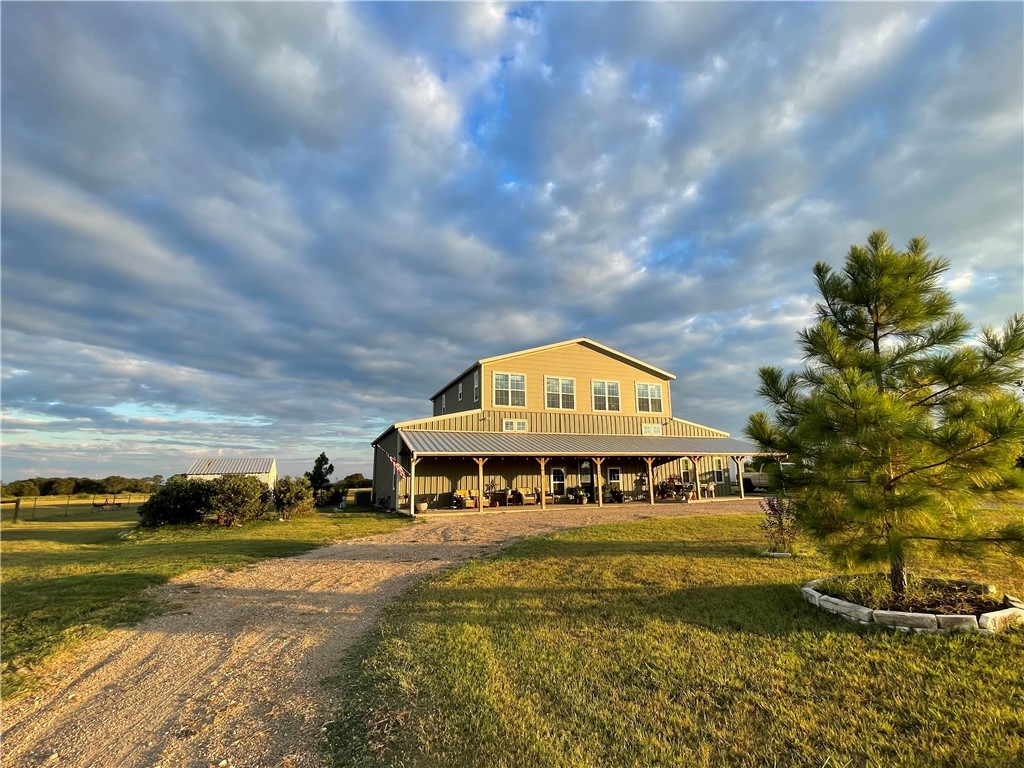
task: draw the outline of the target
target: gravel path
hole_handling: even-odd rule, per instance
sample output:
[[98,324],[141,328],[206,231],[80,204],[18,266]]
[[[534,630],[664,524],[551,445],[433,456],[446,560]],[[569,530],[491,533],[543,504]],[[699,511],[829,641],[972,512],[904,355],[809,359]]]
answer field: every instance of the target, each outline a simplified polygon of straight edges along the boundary
[[452,564],[491,552],[521,538],[579,526],[648,517],[757,512],[757,499],[690,504],[628,505],[534,508],[504,512],[429,516],[392,533],[334,544],[294,558],[270,560],[238,572],[215,570],[189,574],[152,591],[173,609],[131,628],[115,630],[51,672],[46,690],[3,707],[2,765],[11,768],[40,765],[109,768],[232,768],[323,767],[321,748],[322,729],[338,705],[320,682],[335,673],[340,659],[353,642],[378,622],[382,606],[413,583]]

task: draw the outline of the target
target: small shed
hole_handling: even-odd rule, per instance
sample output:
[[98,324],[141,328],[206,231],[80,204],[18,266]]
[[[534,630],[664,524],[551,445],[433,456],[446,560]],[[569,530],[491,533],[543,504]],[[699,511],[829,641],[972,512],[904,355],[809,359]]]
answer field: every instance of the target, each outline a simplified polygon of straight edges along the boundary
[[272,489],[277,480],[276,458],[217,458],[215,459],[201,459],[196,461],[185,474],[188,478],[211,479],[226,475],[250,475],[255,477]]

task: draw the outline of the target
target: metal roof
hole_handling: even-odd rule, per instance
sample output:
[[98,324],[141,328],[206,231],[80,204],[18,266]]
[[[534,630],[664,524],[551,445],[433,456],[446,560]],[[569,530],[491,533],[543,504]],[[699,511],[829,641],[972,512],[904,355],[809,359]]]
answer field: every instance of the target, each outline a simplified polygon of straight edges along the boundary
[[273,458],[220,458],[216,459],[198,459],[185,474],[190,475],[235,475],[266,474],[270,473],[275,462]]
[[613,456],[752,456],[761,453],[754,444],[731,438],[558,434],[475,432],[455,432],[399,429],[399,435],[416,456],[575,456],[590,457]]

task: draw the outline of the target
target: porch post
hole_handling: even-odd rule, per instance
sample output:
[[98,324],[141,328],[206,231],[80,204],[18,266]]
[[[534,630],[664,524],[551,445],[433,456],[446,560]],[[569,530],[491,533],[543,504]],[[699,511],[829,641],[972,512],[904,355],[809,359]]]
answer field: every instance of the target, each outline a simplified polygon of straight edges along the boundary
[[535,460],[539,463],[541,476],[540,489],[540,502],[542,510],[546,508],[546,463],[550,460],[546,457],[535,457]]
[[478,498],[479,508],[482,512],[484,500],[483,468],[488,458],[474,458],[474,460],[478,465]]
[[696,495],[696,501],[702,501],[702,492],[700,472],[699,457],[688,457],[694,469],[694,484]]
[[602,470],[602,465],[606,458],[594,458],[593,461],[596,466],[596,476],[597,480],[596,487],[596,491],[599,507],[603,507],[602,478],[601,472]]
[[415,515],[415,476],[416,466],[419,460],[414,453],[413,455],[410,467],[410,488],[409,513],[413,518]]
[[740,498],[745,500],[745,495],[743,483],[743,474],[742,470],[744,457],[733,457],[733,460],[736,462],[739,492]]
[[655,505],[654,490],[653,465],[654,457],[643,457],[647,465],[648,487],[649,505],[654,506]]

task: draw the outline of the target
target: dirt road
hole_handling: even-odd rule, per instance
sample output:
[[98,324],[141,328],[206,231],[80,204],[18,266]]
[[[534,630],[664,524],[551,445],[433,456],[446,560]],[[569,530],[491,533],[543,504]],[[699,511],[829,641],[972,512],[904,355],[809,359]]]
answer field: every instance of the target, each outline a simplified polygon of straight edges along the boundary
[[425,517],[410,526],[388,534],[334,544],[294,558],[271,560],[239,572],[209,571],[190,574],[152,591],[172,609],[131,628],[117,630],[83,650],[79,657],[52,670],[47,690],[3,707],[2,765],[8,768],[44,765],[107,768],[322,767],[322,728],[342,702],[334,701],[320,682],[334,673],[347,648],[379,620],[381,607],[413,583],[452,564],[490,552],[520,538],[574,527],[645,517],[757,512],[757,500],[696,504],[586,506],[529,508],[494,514]]

